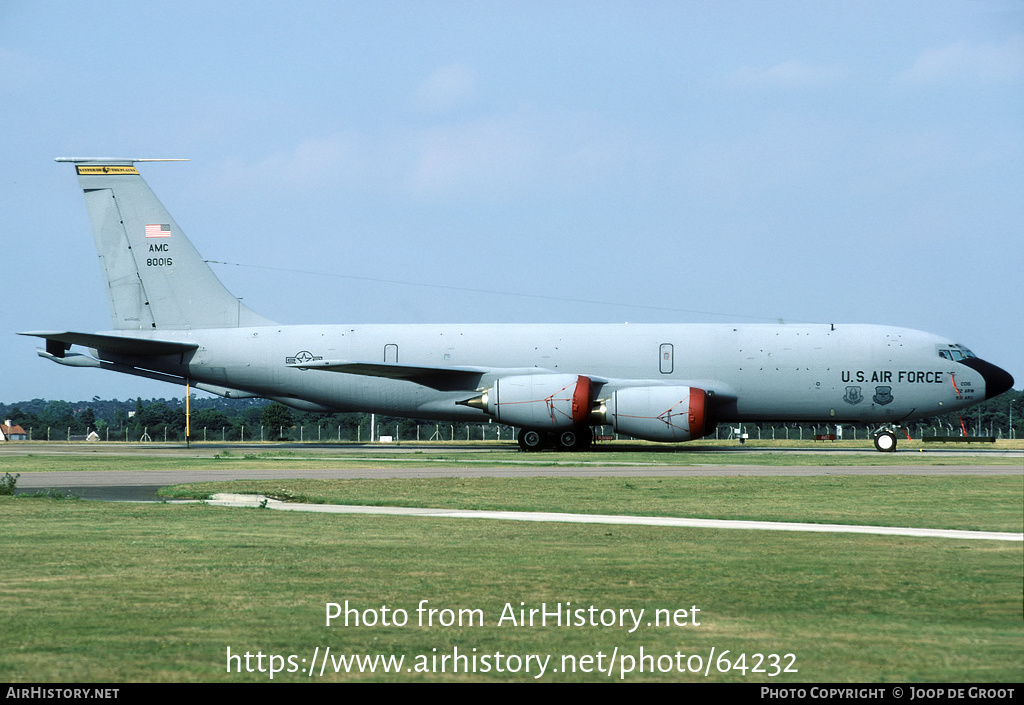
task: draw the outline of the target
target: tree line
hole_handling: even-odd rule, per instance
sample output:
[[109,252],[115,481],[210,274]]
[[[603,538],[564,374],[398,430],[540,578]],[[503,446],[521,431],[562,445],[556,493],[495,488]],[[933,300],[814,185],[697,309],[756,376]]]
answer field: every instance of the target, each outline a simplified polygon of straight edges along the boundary
[[[34,441],[50,438],[83,437],[95,430],[102,440],[138,440],[146,433],[151,440],[183,441],[185,437],[186,413],[184,399],[106,400],[94,397],[89,401],[70,402],[59,400],[35,399],[8,404],[0,403],[0,420],[22,426]],[[190,403],[190,431],[193,439],[206,440],[318,440],[369,441],[371,419],[369,413],[325,413],[298,411],[276,402],[257,399],[191,398]],[[964,429],[968,435],[993,435],[1000,438],[1009,438],[1011,423],[1014,438],[1024,438],[1024,391],[1012,390],[966,411],[918,420],[910,424],[911,431],[921,429],[920,435],[959,435]],[[444,440],[514,439],[511,427],[476,423],[440,422],[376,415],[376,433],[406,440],[438,438]],[[746,433],[767,432],[789,428],[788,438],[796,438],[801,425],[807,434],[828,432],[826,424],[743,424]],[[728,437],[729,425],[721,425],[718,437]],[[873,427],[857,425],[866,434]]]
[[[185,441],[186,403],[182,398],[165,399],[104,400],[94,396],[90,401],[72,401],[36,399],[8,404],[0,403],[0,419],[22,427],[33,440],[82,438],[95,431],[102,440],[138,440],[146,434],[150,440]],[[189,429],[192,440],[286,440],[369,441],[371,418],[370,413],[326,413],[299,411],[278,403],[260,399],[193,398],[189,402]],[[436,434],[444,440],[469,438],[494,440],[498,435],[496,427],[482,434],[477,423],[439,422],[375,415],[376,436],[388,435],[403,440],[428,440]],[[510,427],[502,427],[501,439],[513,439]]]

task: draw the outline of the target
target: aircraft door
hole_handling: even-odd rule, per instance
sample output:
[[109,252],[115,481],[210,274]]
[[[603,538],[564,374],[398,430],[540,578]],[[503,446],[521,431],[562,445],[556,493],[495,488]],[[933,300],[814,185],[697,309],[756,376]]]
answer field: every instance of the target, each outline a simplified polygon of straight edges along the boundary
[[384,362],[396,364],[398,363],[398,344],[387,344],[384,348]]
[[674,369],[674,358],[673,345],[669,343],[664,343],[660,345],[659,356],[659,369],[662,374],[671,374]]

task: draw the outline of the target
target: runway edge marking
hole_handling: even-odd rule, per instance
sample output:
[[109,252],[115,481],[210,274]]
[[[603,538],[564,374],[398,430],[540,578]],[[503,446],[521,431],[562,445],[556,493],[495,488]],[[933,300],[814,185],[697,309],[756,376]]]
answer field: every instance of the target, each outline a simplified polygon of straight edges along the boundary
[[751,521],[617,515],[596,515],[563,513],[478,510],[446,510],[426,508],[417,508],[289,503],[259,495],[231,494],[223,493],[214,495],[207,503],[214,506],[255,508],[259,507],[287,511],[345,514],[396,515],[439,518],[459,518],[541,522],[635,525],[694,528],[784,531],[828,533],[850,533],[935,538],[1011,541],[1024,542],[1024,533],[1020,533],[876,526],[785,522]]

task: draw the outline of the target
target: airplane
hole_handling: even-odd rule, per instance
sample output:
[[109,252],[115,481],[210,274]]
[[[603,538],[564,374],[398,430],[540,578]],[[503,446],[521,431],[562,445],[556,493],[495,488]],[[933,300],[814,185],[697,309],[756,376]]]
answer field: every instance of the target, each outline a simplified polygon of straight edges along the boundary
[[[136,163],[180,160],[57,158],[74,166],[84,198],[107,288],[114,330],[101,332],[35,331],[20,334],[46,339],[39,355],[61,365],[102,369],[185,385],[229,398],[266,398],[303,411],[368,412],[410,418],[471,422],[494,421],[516,427],[521,450],[583,450],[592,446],[594,425],[610,426],[618,434],[659,442],[682,442],[707,436],[719,423],[798,422],[870,425],[878,451],[896,451],[898,429],[911,420],[964,409],[1012,388],[1012,375],[947,338],[915,330],[877,325],[793,324],[280,325],[253,311],[225,288],[140,175]],[[73,345],[89,353],[70,352]]]

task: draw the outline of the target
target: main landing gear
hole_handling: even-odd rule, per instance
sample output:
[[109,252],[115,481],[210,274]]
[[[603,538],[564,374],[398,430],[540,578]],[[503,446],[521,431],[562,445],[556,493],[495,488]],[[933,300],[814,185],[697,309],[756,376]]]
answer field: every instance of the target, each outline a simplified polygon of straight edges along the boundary
[[583,426],[559,432],[548,432],[529,429],[520,429],[518,436],[518,442],[522,451],[529,452],[540,451],[550,447],[560,451],[585,451],[591,447],[593,440],[593,432],[589,427]]

